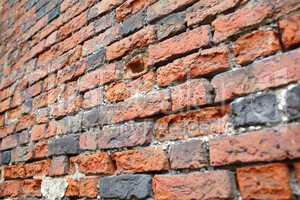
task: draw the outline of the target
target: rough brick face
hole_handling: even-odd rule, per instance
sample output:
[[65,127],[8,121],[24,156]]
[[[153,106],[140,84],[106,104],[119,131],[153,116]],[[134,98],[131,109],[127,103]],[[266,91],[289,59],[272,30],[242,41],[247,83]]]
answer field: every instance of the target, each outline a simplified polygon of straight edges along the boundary
[[[212,199],[221,198],[226,199],[232,197],[232,190],[233,186],[231,180],[231,176],[230,172],[226,171],[217,171],[209,173],[193,173],[185,175],[178,175],[170,176],[166,175],[156,176],[153,179],[153,188],[155,199],[162,200],[172,199],[176,200],[183,199],[187,200],[196,199]],[[206,184],[209,182],[210,184]]]
[[297,199],[299,195],[300,173],[299,167],[300,151],[299,125],[300,121],[300,55],[299,18],[300,0],[51,0],[1,0],[0,5],[0,186],[0,199],[23,200],[99,199],[146,200],[210,200],[214,199],[275,200]]
[[259,199],[272,199],[276,198],[281,199],[291,199],[291,189],[289,183],[288,165],[283,164],[271,164],[267,165],[241,168],[237,169],[237,174],[238,184],[240,188],[241,192],[241,196],[245,199],[252,199],[250,198]]
[[299,137],[297,133],[300,127],[299,123],[292,123],[290,124],[284,125],[273,128],[263,129],[259,131],[250,132],[246,134],[238,136],[233,136],[217,139],[210,141],[209,147],[210,151],[210,161],[213,166],[219,166],[226,165],[234,163],[245,163],[263,161],[273,161],[280,160],[298,158],[299,141]]

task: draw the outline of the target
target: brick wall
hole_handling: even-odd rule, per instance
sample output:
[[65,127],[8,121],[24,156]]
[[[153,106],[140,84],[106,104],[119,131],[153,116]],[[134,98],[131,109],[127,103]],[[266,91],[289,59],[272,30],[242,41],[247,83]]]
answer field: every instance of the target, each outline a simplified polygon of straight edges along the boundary
[[29,200],[94,199],[201,200],[223,199],[266,200],[295,200],[300,199],[300,0],[64,0],[2,0],[0,4],[0,161],[0,199]]

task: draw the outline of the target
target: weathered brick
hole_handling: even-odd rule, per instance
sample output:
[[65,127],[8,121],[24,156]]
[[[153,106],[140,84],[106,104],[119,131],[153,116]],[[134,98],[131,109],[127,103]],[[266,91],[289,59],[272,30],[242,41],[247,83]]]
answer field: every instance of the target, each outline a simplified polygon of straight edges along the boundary
[[41,180],[31,179],[29,180],[24,180],[22,186],[22,194],[26,196],[33,197],[40,197],[42,196],[41,191]]
[[33,154],[31,149],[29,148],[31,147],[25,146],[19,146],[15,148],[10,152],[12,153],[11,158],[13,162],[22,162],[27,161],[33,158]]
[[99,85],[103,85],[104,84],[112,81],[117,79],[117,71],[116,64],[112,63],[114,64],[110,64],[103,66],[102,67],[91,72],[86,74],[79,79],[79,83],[78,83],[80,92],[81,91],[85,91],[89,89],[91,89]]
[[124,0],[105,0],[101,1],[96,4],[88,10],[88,18],[89,20],[94,18],[108,11],[124,2]]
[[95,52],[89,56],[88,57],[87,59],[88,63],[88,70],[92,69],[96,69],[97,68],[103,64],[104,64],[105,60],[105,50],[103,49],[99,49],[99,50]]
[[285,98],[286,99],[285,110],[286,111],[289,118],[290,119],[295,119],[299,117],[300,117],[300,85],[298,85],[294,87],[287,91]]
[[83,118],[82,122],[83,126],[87,128],[95,126],[99,124],[100,116],[99,110],[96,106],[96,108],[94,108],[90,110],[84,112],[83,114]]
[[97,134],[91,131],[84,133],[80,135],[79,141],[80,149],[89,150],[95,150],[97,147]]
[[0,103],[0,113],[1,113],[8,110],[10,108],[11,98],[9,98],[1,102]]
[[173,111],[175,111],[186,108],[209,104],[212,102],[212,94],[211,96],[212,87],[209,82],[205,79],[200,79],[198,80],[190,80],[185,83],[182,84],[171,88],[172,112]]
[[207,46],[209,42],[209,37],[210,27],[206,25],[207,26],[202,26],[191,31],[182,33],[183,34],[178,35],[166,40],[154,45],[151,45],[148,50],[149,57],[148,60],[148,65],[153,65],[157,63],[165,61],[168,59],[174,58],[175,56],[179,56],[186,53],[204,46]]
[[271,1],[272,5],[273,5],[274,13],[274,14],[273,18],[276,19],[280,17],[288,14],[300,8],[300,1],[298,0],[275,0]]
[[69,166],[68,159],[66,156],[57,156],[59,157],[54,157],[52,160],[49,171],[49,176],[59,176],[64,175],[68,173]]
[[[55,118],[57,118],[72,114],[73,114],[79,111],[82,105],[82,96],[76,96],[76,93],[75,95],[69,96],[69,98],[56,103],[52,105],[51,106],[50,115]],[[66,92],[63,94],[66,95]]]
[[116,148],[127,147],[132,147],[140,145],[148,144],[151,142],[152,138],[152,133],[153,123],[149,122],[142,122],[134,123],[130,122],[132,123],[125,123],[121,125],[109,126],[104,126],[99,136],[98,141],[99,148],[104,149]]
[[21,181],[7,181],[0,183],[0,196],[1,198],[8,197],[16,197],[21,194],[21,191],[22,185]]
[[100,19],[96,20],[94,24],[95,28],[95,32],[98,33],[102,32],[107,29],[111,27],[114,23],[115,22],[114,19],[115,13],[113,12],[108,13],[110,14],[106,14],[106,15],[101,17]]
[[210,163],[214,166],[221,166],[236,163],[246,163],[264,161],[272,161],[288,159],[295,159],[300,157],[299,151],[299,140],[300,140],[298,132],[299,132],[300,126],[297,122],[285,125],[280,125],[276,127],[272,128],[266,128],[261,130],[249,132],[245,134],[238,136],[231,136],[217,139],[209,141]]
[[120,6],[116,9],[116,20],[119,22],[124,21],[122,20],[126,19],[134,14],[147,7],[156,1],[157,0],[129,0],[131,1],[126,1]]
[[98,88],[88,91],[84,94],[82,106],[85,109],[93,107],[99,105],[103,102],[103,92],[102,88]]
[[43,138],[45,134],[46,130],[46,124],[43,124],[39,125],[34,125],[31,132],[31,140],[33,141],[37,141]]
[[212,80],[212,84],[216,90],[216,97],[215,101],[219,102],[225,100],[257,91],[260,91],[268,88],[272,88],[287,84],[296,81],[300,80],[299,64],[300,50],[298,49],[283,54],[277,55],[271,57],[255,63],[250,66],[245,68],[227,72],[221,74],[216,76]]
[[239,64],[246,64],[254,60],[259,57],[262,57],[270,55],[280,50],[280,45],[279,40],[277,36],[277,33],[273,31],[256,31],[249,34],[243,36],[236,41],[234,45],[234,53],[236,57],[236,62]]
[[10,163],[11,159],[11,151],[3,151],[1,155],[1,161],[2,165],[6,165]]
[[233,122],[234,127],[246,126],[257,125],[262,125],[266,124],[279,122],[281,119],[281,115],[278,106],[278,102],[275,95],[268,93],[270,94],[265,94],[253,96],[248,97],[240,100],[234,101],[231,105],[232,109],[231,118],[232,124]]
[[233,197],[233,191],[234,185],[233,180],[232,182],[233,177],[231,173],[227,171],[216,171],[212,172],[202,173],[198,172],[182,175],[158,175],[154,176],[153,181],[153,190],[155,199],[160,200],[170,200],[168,199],[177,200],[192,200],[224,199],[229,199]]
[[49,142],[48,145],[49,151],[49,155],[54,155],[73,154],[78,154],[79,152],[79,139],[77,136],[69,135],[70,136],[65,136],[61,138],[54,139],[54,140]]
[[125,175],[106,177],[101,178],[99,186],[100,190],[100,195],[102,198],[106,198],[110,199],[114,198],[119,199],[127,199],[127,200],[135,198],[139,199],[143,199],[150,196],[151,194],[151,176],[149,175],[144,175],[141,174],[137,175]]
[[108,88],[106,92],[106,98],[111,102],[117,102],[122,101],[138,93],[146,93],[150,92],[154,85],[155,79],[155,75],[152,71],[140,77],[135,80],[125,83],[124,82],[118,83],[115,84]]
[[221,72],[226,70],[230,67],[228,51],[227,47],[217,47],[206,50],[201,51],[200,53],[196,53],[180,59],[178,59],[169,64],[159,68],[157,74],[157,81],[160,86],[166,86],[176,81],[179,81],[186,78],[187,76],[193,78],[200,76],[210,75],[217,72]]
[[125,54],[135,49],[145,47],[154,41],[156,37],[155,31],[153,26],[149,26],[137,32],[132,35],[112,44],[113,45],[108,46],[106,50],[106,58],[109,60],[113,60],[119,58]]
[[117,152],[112,155],[112,159],[116,162],[117,170],[117,171],[121,172],[132,173],[144,172],[155,171],[161,171],[169,169],[169,166],[168,159],[165,152],[159,147],[149,147],[142,149],[125,151],[121,152]]
[[199,23],[203,23],[206,20],[212,18],[216,15],[226,11],[233,8],[241,2],[241,0],[205,0],[197,3],[190,8],[188,10],[186,17],[187,24],[188,26],[192,26]]
[[15,129],[15,126],[13,125],[9,125],[11,126],[7,126],[0,128],[0,138],[3,138],[13,133]]
[[126,36],[143,27],[144,24],[145,12],[141,11],[125,20],[122,24],[121,27],[121,32],[123,36]]
[[1,144],[0,148],[1,150],[5,150],[13,148],[17,146],[18,142],[18,135],[14,134],[15,135],[10,135],[6,137],[3,138]]
[[288,166],[285,164],[276,163],[274,164],[263,165],[259,166],[247,167],[237,169],[237,177],[238,183],[240,190],[241,195],[243,199],[292,199],[292,192],[289,183],[289,177]]
[[165,18],[164,18],[156,23],[157,32],[157,36],[158,40],[161,40],[170,36],[172,36],[176,34],[177,33],[181,32],[185,29],[185,25],[184,18],[185,17],[184,13],[177,13],[169,15]]
[[299,13],[298,15],[295,14],[279,21],[279,27],[281,31],[282,35],[281,34],[281,39],[285,48],[288,48],[296,45],[300,43],[300,17]]
[[71,172],[74,173],[74,165],[77,164],[80,172],[86,174],[113,174],[114,172],[114,166],[111,160],[109,155],[107,153],[101,152],[103,153],[99,153],[88,155],[80,155],[75,157],[71,157],[70,159],[71,167]]
[[[55,85],[57,81],[57,84],[61,84],[68,81],[77,79],[80,76],[84,73],[87,67],[87,64],[84,62],[78,62],[74,64],[63,68],[63,69],[58,71],[57,73],[56,82],[54,80],[54,83],[49,83],[50,88],[51,90],[51,85],[53,84]],[[48,80],[51,81],[53,81],[53,79]]]
[[35,114],[29,114],[22,116],[18,121],[16,128],[16,131],[20,131],[26,129],[30,129],[35,123]]
[[269,2],[265,1],[256,2],[252,1],[245,6],[230,14],[217,17],[217,19],[213,21],[212,25],[214,29],[215,30],[213,39],[215,42],[219,42],[227,38],[228,37],[233,35],[251,26],[253,26],[259,23],[260,23],[272,14],[272,6]]
[[190,5],[195,2],[197,1],[195,0],[159,0],[148,8],[147,11],[147,21],[150,22],[161,18],[173,12],[174,11],[182,9],[189,6]]
[[203,167],[208,165],[208,161],[205,149],[203,142],[202,142],[198,140],[194,140],[190,141],[171,145],[169,155],[170,153],[170,164],[172,169],[195,169]]
[[58,31],[58,36],[60,39],[64,39],[70,35],[71,33],[76,31],[82,27],[87,23],[87,20],[86,13],[83,13],[75,17],[70,21],[61,27]]
[[83,47],[83,56],[89,55],[90,54],[101,48],[105,47],[116,41],[121,35],[121,30],[120,25],[116,25],[108,29],[104,32],[97,36],[92,38],[92,39],[85,41]]
[[46,141],[42,141],[37,143],[36,143],[33,148],[32,153],[33,160],[34,159],[39,159],[47,157],[48,153],[48,143]]
[[155,125],[155,134],[157,139],[162,141],[169,140],[173,140],[184,139],[192,137],[203,136],[217,134],[222,134],[225,130],[228,120],[229,109],[228,105],[223,107],[211,107],[202,109],[198,111],[194,111],[186,113],[176,114],[171,115],[158,119]]
[[97,177],[90,177],[86,178],[82,178],[78,180],[69,179],[67,180],[68,184],[65,195],[67,197],[79,197],[96,198],[97,196],[98,191],[97,187],[99,180],[99,178]]
[[294,163],[294,167],[295,171],[298,184],[300,185],[300,163],[299,162],[295,162],[297,163]]
[[114,123],[131,120],[134,119],[143,118],[155,115],[161,113],[165,113],[169,111],[171,106],[170,99],[170,95],[168,90],[160,90],[162,91],[157,91],[149,93],[144,96],[139,96],[130,98],[125,101],[118,104],[119,107],[115,108],[112,112],[113,112],[112,121]]

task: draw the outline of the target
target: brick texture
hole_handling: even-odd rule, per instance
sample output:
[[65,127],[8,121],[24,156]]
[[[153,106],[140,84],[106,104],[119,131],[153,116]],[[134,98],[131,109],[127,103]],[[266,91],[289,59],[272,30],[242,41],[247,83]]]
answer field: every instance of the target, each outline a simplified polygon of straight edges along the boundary
[[51,0],[1,0],[0,5],[0,193],[0,199],[21,200],[101,199],[138,200],[210,200],[214,199],[275,200],[289,200],[299,198],[300,170],[299,164],[300,150],[300,0]]

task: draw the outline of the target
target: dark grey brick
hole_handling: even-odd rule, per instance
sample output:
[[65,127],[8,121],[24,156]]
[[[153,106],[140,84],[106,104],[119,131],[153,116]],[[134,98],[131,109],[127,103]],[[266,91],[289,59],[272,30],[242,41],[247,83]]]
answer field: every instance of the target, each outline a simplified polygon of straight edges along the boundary
[[99,111],[97,107],[95,108],[94,108],[90,110],[84,112],[83,115],[83,120],[82,122],[84,127],[88,128],[91,127],[98,125],[98,124],[100,117]]
[[5,165],[9,164],[11,160],[11,151],[5,151],[3,152],[2,153],[2,164]]
[[25,4],[25,10],[27,11],[31,9],[37,2],[39,0],[28,0]]
[[55,7],[51,12],[50,10],[50,13],[48,15],[48,23],[49,23],[55,19],[59,17],[60,13],[60,6]]
[[127,19],[122,23],[121,28],[121,32],[123,36],[126,36],[143,27],[144,23],[145,16],[145,12],[143,11],[141,11]]
[[89,69],[94,69],[98,67],[104,63],[105,61],[105,50],[106,49],[102,48],[100,49],[95,53],[89,56],[88,55],[87,61],[88,59],[88,69],[91,70]]
[[48,149],[49,155],[59,155],[70,154],[70,155],[79,153],[79,138],[78,136],[70,135],[69,136],[65,136],[61,138],[54,139],[54,140],[49,142],[48,145]]
[[114,24],[114,22],[115,16],[114,18],[115,13],[113,12],[112,12],[104,16],[102,16],[99,20],[98,18],[95,22],[95,32],[98,33],[102,32],[110,27]]
[[175,13],[177,14],[173,14],[157,22],[157,34],[158,40],[161,40],[167,37],[172,36],[184,30],[185,30],[185,13]]
[[151,194],[151,176],[149,175],[122,175],[120,176],[108,177],[104,177],[100,179],[100,185],[99,183],[100,191],[100,196],[105,199],[111,199],[115,198],[120,199],[143,199],[150,196]]
[[279,122],[281,119],[281,115],[278,109],[278,105],[277,100],[275,95],[271,94],[263,94],[263,95],[247,97],[241,100],[236,100],[236,101],[232,103],[232,114],[231,119],[234,126],[235,127],[247,126],[252,125],[261,125],[263,124]]
[[287,91],[286,98],[286,111],[289,119],[295,119],[300,117],[300,85],[297,86]]

